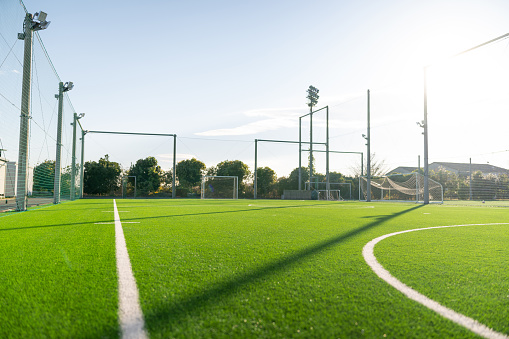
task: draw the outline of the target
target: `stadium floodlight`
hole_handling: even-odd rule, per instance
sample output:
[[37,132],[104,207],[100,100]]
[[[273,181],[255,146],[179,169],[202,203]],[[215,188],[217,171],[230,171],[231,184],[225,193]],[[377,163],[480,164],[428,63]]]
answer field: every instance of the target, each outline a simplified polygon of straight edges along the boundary
[[18,160],[16,198],[16,211],[25,211],[27,208],[27,198],[28,168],[29,141],[29,121],[31,113],[30,107],[31,97],[31,82],[32,76],[31,72],[32,64],[32,44],[33,32],[46,29],[50,22],[46,21],[47,14],[41,11],[35,14],[35,21],[32,14],[27,13],[25,17],[23,26],[24,28],[23,33],[18,33],[18,39],[24,40],[23,72],[22,83],[20,125],[20,133],[18,153]]
[[307,91],[308,94],[307,99],[309,100],[308,105],[310,109],[310,137],[309,160],[309,175],[311,179],[313,176],[313,128],[312,121],[313,111],[313,107],[318,103],[319,95],[318,96],[319,90],[315,87],[311,85],[310,85]]
[[43,30],[47,28],[51,22],[50,21],[46,21],[47,15],[48,14],[42,11],[41,11],[34,14],[33,19],[31,25],[32,23],[32,30],[35,31]]
[[72,90],[74,86],[73,82],[66,82],[63,87],[63,92],[66,92]]

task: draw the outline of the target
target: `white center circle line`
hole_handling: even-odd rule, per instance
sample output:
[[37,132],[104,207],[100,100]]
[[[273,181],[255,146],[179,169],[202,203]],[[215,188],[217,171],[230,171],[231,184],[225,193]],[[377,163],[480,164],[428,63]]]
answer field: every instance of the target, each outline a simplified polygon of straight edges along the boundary
[[467,224],[461,225],[439,226],[414,229],[391,233],[376,238],[367,243],[364,247],[362,253],[365,261],[378,276],[392,286],[409,298],[423,305],[450,320],[458,324],[483,337],[493,339],[509,339],[509,335],[497,332],[476,320],[456,312],[423,295],[406,285],[390,274],[377,260],[374,254],[374,246],[379,242],[389,237],[400,234],[418,231],[433,229],[457,227],[474,226],[505,225],[509,225],[509,223],[490,223],[488,224]]

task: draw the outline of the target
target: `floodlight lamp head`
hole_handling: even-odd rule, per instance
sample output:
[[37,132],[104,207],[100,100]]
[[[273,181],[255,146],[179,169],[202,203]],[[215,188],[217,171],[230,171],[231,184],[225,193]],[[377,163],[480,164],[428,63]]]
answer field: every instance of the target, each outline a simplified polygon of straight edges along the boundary
[[64,85],[64,90],[62,91],[66,92],[73,89],[74,85],[73,86],[73,82],[66,82]]
[[46,13],[42,11],[36,13],[33,17],[32,28],[33,31],[37,31],[46,29],[49,25],[51,21],[46,21],[47,15],[47,13]]
[[83,118],[85,115],[85,113],[81,113],[78,115],[78,119]]
[[362,134],[362,137],[366,139],[367,138],[365,134]]
[[39,12],[36,12],[33,18],[33,20],[36,20],[41,22],[46,21],[47,15],[48,14],[42,11]]

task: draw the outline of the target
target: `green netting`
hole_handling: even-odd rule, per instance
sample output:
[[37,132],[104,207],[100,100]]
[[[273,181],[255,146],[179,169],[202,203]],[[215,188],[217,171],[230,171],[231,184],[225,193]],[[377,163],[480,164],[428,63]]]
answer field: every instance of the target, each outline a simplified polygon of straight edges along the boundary
[[[25,40],[19,39],[18,34],[24,32],[24,21],[27,14],[22,3],[15,0],[5,0],[0,3],[0,118],[2,122],[0,126],[0,199],[4,199],[0,203],[2,209],[13,207],[13,201],[18,196],[20,161],[20,146],[27,144],[25,139],[20,137],[20,128],[22,116],[22,93],[25,47]],[[58,99],[54,96],[59,92],[60,79],[46,51],[41,37],[45,34],[45,30],[33,33],[30,84],[30,101],[28,127],[28,133],[26,197],[28,205],[55,202],[55,165],[57,157]],[[71,199],[73,131],[72,125],[74,109],[68,95],[64,93],[62,101],[61,144],[61,166],[60,199]],[[78,125],[77,136],[76,158],[74,172],[79,174],[74,178],[77,188],[74,192],[74,197],[78,197],[80,192],[79,188],[81,152],[80,142],[81,129]]]

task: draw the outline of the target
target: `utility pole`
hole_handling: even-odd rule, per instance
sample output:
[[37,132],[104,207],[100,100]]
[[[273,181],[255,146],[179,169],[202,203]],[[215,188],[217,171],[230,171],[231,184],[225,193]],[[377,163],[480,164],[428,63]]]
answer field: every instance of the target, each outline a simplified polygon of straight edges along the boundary
[[59,93],[54,96],[58,99],[58,113],[57,130],[56,153],[55,167],[54,188],[54,204],[60,204],[61,179],[61,151],[62,141],[61,143],[62,135],[63,106],[63,93],[68,91],[73,88],[73,82],[65,82],[67,83],[59,82]]
[[17,181],[16,204],[16,211],[26,211],[27,207],[27,189],[28,167],[29,135],[29,121],[31,113],[30,108],[31,82],[31,67],[32,57],[33,35],[34,31],[42,30],[47,28],[50,22],[46,21],[47,14],[41,11],[32,16],[32,14],[27,13],[24,22],[24,32],[18,34],[18,40],[24,40],[23,74],[21,106],[19,149],[17,168]]

